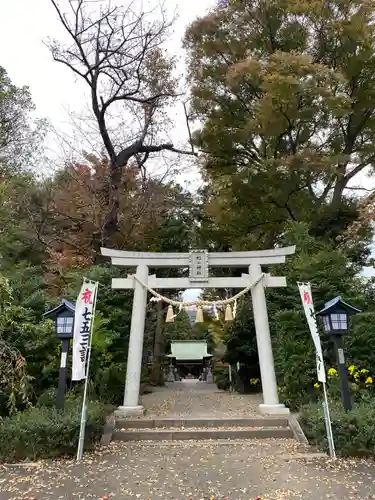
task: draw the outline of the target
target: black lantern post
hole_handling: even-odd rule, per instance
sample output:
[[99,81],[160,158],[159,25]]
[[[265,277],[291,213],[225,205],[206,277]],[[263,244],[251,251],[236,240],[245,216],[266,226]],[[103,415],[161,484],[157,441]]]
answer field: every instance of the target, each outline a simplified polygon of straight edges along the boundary
[[325,307],[316,314],[322,317],[324,329],[326,334],[332,337],[335,347],[338,367],[338,371],[340,379],[343,404],[346,411],[352,410],[352,405],[349,388],[348,372],[346,367],[343,346],[343,336],[348,332],[349,326],[349,316],[360,312],[362,311],[346,303],[338,296],[325,304]]
[[44,313],[44,317],[55,319],[56,336],[62,341],[61,352],[61,360],[60,365],[58,386],[56,400],[56,407],[58,410],[64,408],[66,386],[67,370],[66,365],[70,341],[73,336],[74,325],[75,305],[63,298],[59,306]]

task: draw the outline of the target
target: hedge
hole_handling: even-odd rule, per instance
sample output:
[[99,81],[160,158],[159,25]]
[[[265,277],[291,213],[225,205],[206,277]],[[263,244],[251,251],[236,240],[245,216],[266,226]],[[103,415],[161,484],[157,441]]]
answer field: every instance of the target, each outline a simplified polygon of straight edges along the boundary
[[[73,455],[76,453],[79,436],[81,412],[80,400],[69,401],[64,411],[59,411],[51,407],[34,407],[18,413],[11,417],[0,419],[0,462],[16,462],[28,459],[50,458],[52,457]],[[101,403],[91,402],[88,406],[86,431],[85,436],[85,448],[92,447],[94,443],[100,439],[108,410]]]
[[[349,412],[345,412],[340,401],[330,402],[330,410],[333,435],[337,455],[346,456],[375,457],[375,400],[359,403]],[[300,423],[310,443],[317,445],[326,450],[328,449],[323,411],[321,404],[310,404],[303,407],[300,416]]]

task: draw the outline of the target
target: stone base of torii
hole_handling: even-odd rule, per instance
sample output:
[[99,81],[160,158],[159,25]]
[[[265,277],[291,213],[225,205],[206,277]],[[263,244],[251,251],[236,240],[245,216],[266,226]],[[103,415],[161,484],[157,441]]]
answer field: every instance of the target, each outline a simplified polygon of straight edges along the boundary
[[[137,280],[130,276],[126,278],[113,278],[112,289],[134,289],[134,294],[127,363],[127,370],[123,405],[118,408],[116,414],[121,417],[143,415],[144,409],[139,403],[139,398],[144,332],[147,302],[147,290],[143,284],[153,289],[218,288],[240,289],[247,287],[251,283],[256,282],[251,291],[263,395],[263,404],[258,405],[261,413],[272,415],[284,415],[289,413],[289,409],[279,403],[265,293],[265,287],[286,287],[285,277],[275,277],[265,274],[263,279],[256,281],[262,274],[261,265],[279,264],[285,262],[286,256],[294,254],[295,246],[261,251],[218,253],[212,253],[205,250],[194,250],[188,253],[165,253],[131,252],[101,248],[102,256],[110,257],[112,264],[136,270]],[[182,268],[189,268],[189,278],[159,278],[154,275],[149,275],[149,268]],[[250,273],[237,277],[209,277],[209,270],[213,267],[224,267],[247,268]]]

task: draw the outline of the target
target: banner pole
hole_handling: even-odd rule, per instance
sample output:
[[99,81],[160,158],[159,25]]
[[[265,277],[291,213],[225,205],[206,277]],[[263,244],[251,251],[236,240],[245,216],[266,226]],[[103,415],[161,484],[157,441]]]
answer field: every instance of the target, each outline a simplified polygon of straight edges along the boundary
[[334,442],[333,437],[332,426],[331,422],[330,415],[328,400],[326,388],[326,383],[323,382],[323,386],[324,398],[323,407],[326,426],[327,437],[329,449],[329,454],[332,459],[336,459],[336,455]]
[[79,443],[78,441],[77,455],[76,460],[79,461],[82,459],[84,447],[85,431],[87,419],[87,397],[88,387],[89,371],[91,356],[91,348],[96,308],[98,288],[98,282],[96,282],[95,295],[93,308],[92,315],[92,319],[90,327],[90,337],[87,356],[86,373],[85,378],[84,391],[82,405],[80,426]]

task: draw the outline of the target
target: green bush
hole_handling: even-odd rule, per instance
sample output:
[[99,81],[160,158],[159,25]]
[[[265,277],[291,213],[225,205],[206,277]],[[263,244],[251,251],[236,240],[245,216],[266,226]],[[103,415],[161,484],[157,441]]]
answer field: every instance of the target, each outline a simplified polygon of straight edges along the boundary
[[99,370],[94,379],[94,385],[93,390],[101,401],[111,404],[118,405],[122,404],[125,385],[126,367],[126,363],[114,363],[113,365]]
[[47,407],[51,408],[55,407],[56,403],[56,388],[49,388],[41,394],[37,400],[36,405],[38,408],[43,407]]
[[280,396],[281,402],[287,405],[292,411],[297,410],[302,406],[316,399],[316,392],[313,388],[317,378],[314,345],[307,329],[306,324],[306,320],[302,311],[280,311],[274,314],[273,347],[277,380],[280,387]]
[[219,390],[229,390],[230,386],[229,375],[228,368],[227,368],[223,366],[216,366],[213,371],[213,379]]
[[371,312],[357,314],[351,318],[351,324],[349,334],[344,338],[345,350],[348,366],[352,364],[359,366],[366,367],[370,372],[375,374],[375,351],[367,347],[375,344],[375,313]]
[[[330,411],[332,423],[332,428],[334,441],[337,454],[343,456],[362,456],[375,457],[375,399],[370,402],[364,402],[357,404],[353,410],[349,412],[345,412],[340,401],[334,401],[330,403]],[[300,416],[300,423],[310,443],[317,445],[326,450],[328,447],[322,404],[317,403],[307,405],[302,408]]]
[[[63,412],[51,407],[34,407],[0,420],[0,461],[7,462],[13,462],[28,459],[46,458],[59,456],[72,455],[76,453],[79,435],[81,412],[80,400],[68,398]],[[90,402],[88,406],[86,431],[85,436],[85,447],[90,447],[101,438],[107,410],[102,404],[95,402]]]

